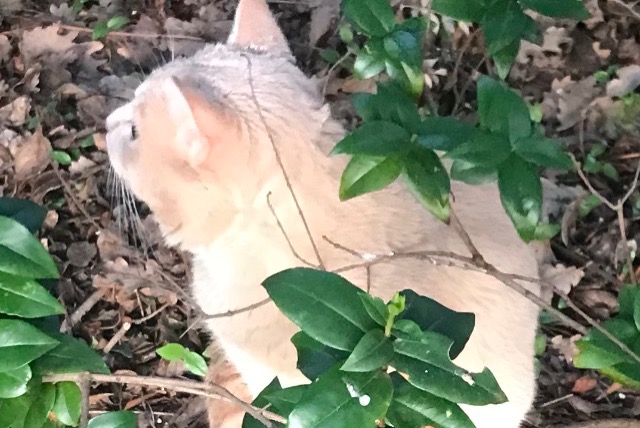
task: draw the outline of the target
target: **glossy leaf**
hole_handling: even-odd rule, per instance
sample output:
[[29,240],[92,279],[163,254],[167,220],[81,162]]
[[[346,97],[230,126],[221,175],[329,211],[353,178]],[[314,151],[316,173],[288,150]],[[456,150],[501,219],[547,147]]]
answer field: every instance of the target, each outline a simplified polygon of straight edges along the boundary
[[488,369],[480,373],[470,373],[454,364],[449,357],[449,351],[452,341],[438,333],[426,332],[417,340],[411,340],[399,338],[394,341],[395,356],[392,365],[399,371],[407,374],[409,383],[425,391],[453,402],[480,405],[501,403],[507,400],[494,377]]
[[478,114],[481,127],[493,133],[498,133],[507,137],[511,143],[523,138],[530,136],[532,132],[531,120],[528,106],[522,98],[512,90],[508,88],[501,82],[496,81],[486,76],[479,78],[477,90],[478,102]]
[[399,319],[410,320],[416,323],[422,331],[429,331],[441,334],[450,338],[453,342],[450,351],[450,358],[454,358],[458,356],[463,349],[472,333],[475,325],[475,314],[468,312],[458,312],[452,310],[432,299],[424,296],[419,295],[413,291],[408,289],[401,292],[405,299],[405,310],[400,314]]
[[291,339],[297,351],[297,368],[310,380],[314,380],[323,373],[338,362],[343,361],[349,356],[349,353],[331,348],[311,338],[305,333],[301,331],[295,334]]
[[408,157],[404,159],[404,177],[410,191],[422,204],[425,208],[437,218],[442,221],[448,221],[450,213],[450,203],[449,199],[450,187],[450,182],[448,174],[437,155],[431,150],[419,148],[412,151]]
[[503,163],[509,156],[511,152],[511,147],[506,137],[499,134],[494,134],[478,130],[473,135],[472,139],[459,145],[454,149],[447,153],[447,157],[459,161],[486,169],[494,168]]
[[319,377],[317,381],[310,385],[289,416],[287,428],[354,428],[375,428],[377,420],[385,414],[392,398],[393,389],[389,376],[381,371],[377,371],[365,373],[351,373],[343,372],[335,367]]
[[497,53],[516,42],[521,38],[525,30],[531,26],[532,19],[523,12],[518,2],[510,0],[502,0],[498,1],[493,1],[482,21],[482,26],[484,33],[485,39],[490,55]]
[[[576,342],[579,352],[574,358],[573,364],[579,368],[587,368],[600,369],[612,366],[629,360],[631,357],[602,333],[596,329],[592,329],[583,338]],[[632,348],[638,336],[638,331],[633,320],[624,319],[623,317],[616,317],[603,323],[603,327],[617,338],[628,346]]]
[[556,0],[519,0],[521,5],[526,8],[533,10],[547,16],[557,18],[563,18],[579,20],[587,20],[591,16],[584,4],[582,0],[564,0],[560,1]]
[[81,392],[76,383],[72,382],[59,382],[55,384],[56,390],[56,395],[54,404],[52,410],[58,420],[66,425],[77,426],[78,424],[81,411],[81,403],[82,401]]
[[450,172],[451,179],[464,182],[471,185],[476,185],[496,181],[497,179],[497,170],[496,166],[490,166],[488,167],[458,160],[457,160],[452,163],[452,166]]
[[502,204],[521,238],[526,242],[534,240],[536,229],[542,214],[542,187],[539,175],[535,168],[520,157],[514,154],[500,167],[498,175],[498,182]]
[[53,333],[49,335],[59,341],[59,345],[32,363],[32,371],[38,375],[51,374],[76,373],[86,371],[98,374],[109,374],[110,372],[108,368],[98,353],[92,349],[85,343],[71,336],[58,333]]
[[387,418],[395,427],[412,428],[419,428],[429,426],[436,426],[440,428],[474,428],[473,423],[460,407],[456,404],[415,387],[408,383],[400,376],[394,373],[394,396],[387,414]]
[[29,231],[29,230],[14,220],[6,217],[0,216],[0,271],[8,274],[32,278],[58,278],[59,275],[55,264],[43,246]]
[[386,306],[383,300],[379,298],[371,296],[371,295],[363,292],[359,294],[359,296],[363,304],[365,309],[371,318],[373,320],[380,326],[385,326],[386,322]]
[[134,412],[128,411],[116,411],[114,412],[108,412],[90,419],[88,424],[88,428],[137,428],[137,418]]
[[304,393],[307,389],[309,385],[298,385],[300,386],[295,386],[270,392],[264,395],[273,408],[277,410],[277,414],[287,418],[296,405],[301,399]]
[[433,0],[432,5],[433,10],[439,13],[461,21],[476,22],[480,22],[484,15],[486,8],[485,4],[483,0]]
[[385,68],[385,64],[384,60],[374,53],[368,52],[365,48],[358,53],[354,63],[354,76],[362,80],[371,78],[381,73]]
[[13,219],[27,228],[31,233],[35,233],[41,226],[47,214],[47,209],[28,200],[16,198],[2,197],[0,200],[0,216],[8,217]]
[[27,384],[32,376],[31,368],[27,365],[9,371],[0,372],[0,399],[14,398],[24,394],[27,390]]
[[369,317],[360,300],[359,295],[361,290],[337,274],[306,268],[295,268],[280,272],[266,279],[263,284],[269,295],[281,312],[312,338],[328,346],[341,350],[352,350],[366,332],[372,329],[376,326],[374,321]]
[[450,151],[460,144],[470,140],[473,136],[475,132],[475,127],[469,124],[452,117],[431,116],[424,119],[420,125],[417,135],[417,142],[422,146],[429,149],[436,150]]
[[407,63],[412,66],[421,66],[422,62],[422,56],[421,35],[413,34],[407,31],[398,30],[386,36],[383,40],[384,48],[388,58]]
[[345,17],[355,24],[364,34],[371,36],[383,36],[392,30],[395,25],[395,17],[390,5],[386,0],[345,0],[342,4],[342,9]]
[[515,40],[510,44],[492,55],[496,70],[500,79],[506,80],[518,54],[521,44],[520,40]]
[[383,189],[397,179],[402,170],[402,164],[395,156],[381,157],[361,155],[355,155],[350,161],[342,174],[339,192],[339,198],[343,201],[368,193]]
[[[274,378],[270,384],[263,389],[252,403],[257,408],[273,407],[271,402],[266,397],[267,395],[283,390],[277,378]],[[243,419],[242,428],[264,428],[264,424],[255,419],[250,414],[246,413]],[[272,423],[276,427],[281,427],[284,425],[274,422]],[[278,412],[278,408],[271,408],[270,410]]]
[[57,346],[59,342],[41,332],[31,325],[23,321],[10,319],[0,319],[0,372],[14,370],[29,363]]
[[633,285],[625,285],[620,291],[618,296],[619,306],[619,311],[618,316],[627,319],[634,319],[636,310],[637,301],[640,297],[640,287]]
[[401,153],[407,150],[410,136],[409,132],[397,124],[387,121],[371,121],[364,123],[340,141],[333,149],[332,154],[350,154],[354,155],[358,154],[374,156],[386,156]]
[[421,118],[415,102],[399,84],[391,80],[391,81],[377,85],[377,92],[372,100],[376,113],[376,119],[390,121],[399,125],[411,133],[418,132]]
[[0,427],[21,428],[28,428],[24,424],[27,413],[31,405],[33,397],[28,393],[12,399],[0,400]]
[[388,337],[386,337],[381,329],[375,329],[368,332],[360,341],[356,346],[347,360],[342,366],[340,370],[351,372],[367,372],[375,370],[387,365],[393,357],[394,349],[392,344]]
[[27,318],[35,318],[64,313],[64,309],[60,303],[36,281],[29,279],[10,275],[0,272],[0,293],[2,296],[0,299],[0,313]]
[[42,428],[48,420],[48,416],[54,404],[55,396],[55,385],[48,383],[36,385],[30,392],[32,396],[31,404],[25,418],[24,425],[25,428]]
[[566,152],[562,148],[557,141],[550,139],[538,137],[528,137],[516,141],[513,145],[514,151],[527,161],[542,167],[556,168],[564,170],[569,170],[573,168],[573,162]]

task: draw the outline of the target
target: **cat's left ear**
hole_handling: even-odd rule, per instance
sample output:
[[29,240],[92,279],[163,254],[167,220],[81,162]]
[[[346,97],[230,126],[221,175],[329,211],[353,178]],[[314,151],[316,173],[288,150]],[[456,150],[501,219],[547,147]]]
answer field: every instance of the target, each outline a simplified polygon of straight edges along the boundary
[[212,153],[218,149],[234,145],[238,140],[240,125],[238,117],[232,112],[222,106],[206,98],[174,76],[162,81],[162,89],[172,121],[176,127],[175,146],[179,156],[193,167],[201,166],[210,159]]
[[232,44],[236,44],[241,46],[280,51],[290,53],[286,38],[278,25],[265,0],[240,0],[236,12],[232,31],[228,39],[227,43]]

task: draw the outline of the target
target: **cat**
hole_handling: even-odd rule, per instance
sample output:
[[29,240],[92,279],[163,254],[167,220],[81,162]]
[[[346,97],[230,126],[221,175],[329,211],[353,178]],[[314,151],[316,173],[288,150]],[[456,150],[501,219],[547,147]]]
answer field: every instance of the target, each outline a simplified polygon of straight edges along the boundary
[[[454,229],[432,218],[399,182],[383,190],[340,203],[338,196],[339,180],[348,158],[327,155],[344,134],[342,126],[331,117],[317,84],[296,67],[286,40],[264,0],[240,0],[228,43],[208,45],[191,58],[177,59],[154,71],[137,89],[133,100],[113,112],[107,119],[107,149],[113,169],[151,209],[169,245],[177,246],[193,255],[193,296],[206,313],[222,313],[255,304],[267,298],[260,281],[283,269],[319,262],[283,174],[285,169],[327,270],[363,261],[357,254],[388,254],[393,251],[438,250],[470,255]],[[507,404],[463,407],[478,428],[517,428],[531,405],[535,393],[534,346],[538,308],[491,276],[455,267],[436,266],[424,261],[403,259],[371,267],[371,293],[388,300],[395,292],[409,287],[455,310],[476,313],[476,326],[467,346],[454,362],[471,371],[491,369],[509,399]],[[208,319],[208,325],[247,387],[252,398],[277,375],[284,387],[308,382],[296,368],[296,352],[289,339],[298,330],[271,302],[231,317]],[[538,266],[533,250],[520,240],[501,205],[496,185],[471,186],[453,182],[454,211],[487,261],[503,271],[537,278]],[[363,289],[367,284],[367,273],[362,269],[343,273],[345,277]],[[241,426],[237,416],[227,427]],[[325,237],[353,251],[338,248]]]

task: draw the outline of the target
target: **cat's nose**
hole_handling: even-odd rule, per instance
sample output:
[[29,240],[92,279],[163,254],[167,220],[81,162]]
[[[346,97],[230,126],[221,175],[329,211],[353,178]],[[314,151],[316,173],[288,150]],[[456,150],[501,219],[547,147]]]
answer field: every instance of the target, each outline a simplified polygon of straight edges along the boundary
[[133,120],[133,107],[131,103],[128,103],[115,110],[107,117],[106,121],[106,125],[107,131],[113,130],[123,123],[131,123]]

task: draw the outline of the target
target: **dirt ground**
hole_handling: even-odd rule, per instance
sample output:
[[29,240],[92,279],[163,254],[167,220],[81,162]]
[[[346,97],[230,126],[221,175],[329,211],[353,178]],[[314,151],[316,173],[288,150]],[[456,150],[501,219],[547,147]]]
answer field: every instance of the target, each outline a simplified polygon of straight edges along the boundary
[[[201,313],[188,294],[189,270],[187,257],[164,247],[147,207],[127,196],[110,172],[104,145],[104,119],[113,109],[132,97],[134,89],[147,74],[176,55],[189,55],[206,42],[223,41],[230,29],[235,0],[88,0],[77,14],[71,2],[0,0],[0,195],[25,197],[47,206],[49,210],[43,237],[63,273],[56,290],[74,321],[73,333],[96,345],[113,371],[163,376],[187,376],[180,365],[160,360],[154,350],[166,342],[177,342],[204,353],[210,338],[200,330]],[[602,151],[588,176],[595,189],[614,202],[628,191],[640,158],[640,94],[632,92],[640,81],[640,71],[628,66],[640,66],[640,6],[621,0],[586,0],[593,18],[580,24],[537,17],[545,32],[542,47],[524,42],[508,83],[523,93],[531,104],[538,104],[548,136],[558,137],[580,162],[585,162],[594,148]],[[570,365],[576,333],[543,316],[538,397],[525,427],[555,427],[566,423],[621,417],[640,419],[640,392],[627,390],[592,371],[579,370]],[[617,312],[616,293],[631,277],[624,269],[625,254],[615,213],[602,205],[584,217],[565,215],[553,219],[562,222],[565,239],[554,238],[553,247],[558,266],[577,275],[565,285],[573,301],[595,319],[604,320]],[[345,53],[337,35],[337,0],[276,0],[271,2],[301,68],[325,82],[327,99],[348,127],[357,122],[349,102],[349,93],[371,89],[372,82],[355,81],[342,67],[333,67],[324,60]],[[482,36],[477,30],[444,23],[449,33],[430,34],[425,53],[425,71],[430,88],[428,99],[442,114],[473,118],[474,77],[487,71]],[[125,408],[140,412],[143,427],[205,427],[202,402],[184,395],[129,386],[98,385],[92,390],[91,405],[95,411]],[[625,229],[628,241],[640,239],[640,195],[635,188],[624,207]],[[98,41],[92,39],[92,26],[117,16],[129,18],[129,23]],[[548,176],[554,182],[580,191],[584,187],[576,173]],[[402,15],[412,14],[420,1],[394,1]],[[555,298],[554,304],[584,325],[578,316]]]

